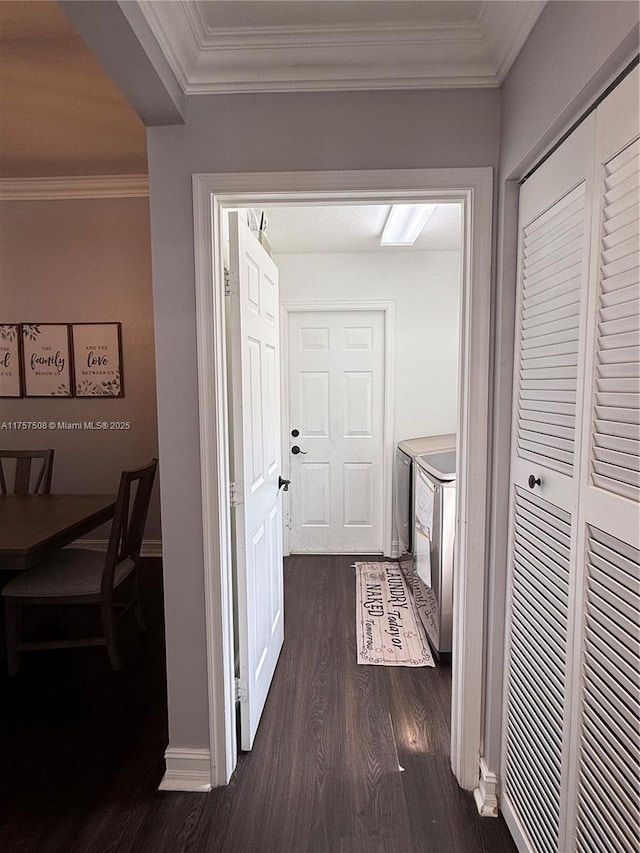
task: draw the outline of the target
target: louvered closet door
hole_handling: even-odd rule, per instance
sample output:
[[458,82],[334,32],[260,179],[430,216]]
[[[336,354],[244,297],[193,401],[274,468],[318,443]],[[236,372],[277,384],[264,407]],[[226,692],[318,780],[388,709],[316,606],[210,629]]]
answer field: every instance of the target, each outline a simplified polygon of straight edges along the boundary
[[581,431],[579,413],[583,407],[584,339],[587,303],[594,133],[594,119],[592,115],[522,188],[520,204],[520,232],[512,464],[511,552],[502,775],[502,810],[521,849],[545,853],[566,853],[567,775],[571,702],[567,684],[570,679],[570,645],[573,634],[572,607],[575,589],[576,523],[579,481],[576,472],[580,456]]
[[581,713],[575,728],[577,796],[574,831],[577,851],[637,851],[640,820],[640,763],[639,759],[640,719],[640,562],[640,432],[639,197],[640,153],[638,104],[639,78],[637,69],[606,99],[596,113],[596,158],[587,351],[586,396],[581,470],[579,567],[584,573],[584,615],[577,627],[576,642],[582,656],[576,687]]

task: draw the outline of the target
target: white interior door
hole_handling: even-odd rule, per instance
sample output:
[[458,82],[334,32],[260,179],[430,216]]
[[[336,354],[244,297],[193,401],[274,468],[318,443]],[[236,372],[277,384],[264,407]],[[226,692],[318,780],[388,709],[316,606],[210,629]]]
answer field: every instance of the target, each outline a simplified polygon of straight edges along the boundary
[[277,268],[244,221],[242,213],[231,213],[229,223],[229,343],[231,370],[232,476],[234,480],[236,583],[240,693],[241,749],[251,749],[284,638],[282,520],[279,478],[281,468],[280,419],[279,301]]
[[385,315],[383,311],[320,310],[307,312],[289,311],[288,333],[289,425],[288,445],[290,480],[290,550],[299,553],[383,553],[383,472],[385,381]]

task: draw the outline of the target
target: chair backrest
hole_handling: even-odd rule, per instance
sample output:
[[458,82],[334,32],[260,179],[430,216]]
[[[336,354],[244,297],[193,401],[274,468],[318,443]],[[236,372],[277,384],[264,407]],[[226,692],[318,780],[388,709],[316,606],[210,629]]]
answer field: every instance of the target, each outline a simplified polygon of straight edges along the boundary
[[111,531],[108,545],[102,582],[102,594],[108,593],[120,579],[116,573],[117,564],[130,557],[136,564],[139,557],[158,460],[154,458],[148,466],[135,470],[122,472]]
[[[54,454],[54,449],[44,450],[0,450],[0,490],[2,494],[50,494]],[[10,491],[7,484],[7,476],[11,473],[11,459],[14,463],[13,480],[13,487]],[[39,460],[39,465],[31,464]],[[10,462],[6,466],[6,461]]]

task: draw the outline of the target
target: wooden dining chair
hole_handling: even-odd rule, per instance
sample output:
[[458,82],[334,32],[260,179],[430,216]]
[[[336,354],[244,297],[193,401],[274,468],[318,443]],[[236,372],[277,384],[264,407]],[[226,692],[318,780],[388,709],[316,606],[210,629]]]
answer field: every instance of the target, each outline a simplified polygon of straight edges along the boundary
[[[155,459],[147,467],[122,473],[109,540],[106,552],[80,548],[66,548],[17,575],[2,588],[5,605],[8,674],[15,675],[19,672],[20,652],[29,650],[106,645],[110,663],[117,671],[122,665],[116,642],[116,623],[127,611],[134,609],[140,631],[146,629],[141,606],[137,573],[142,541],[157,464]],[[21,609],[28,605],[99,605],[103,631],[101,636],[31,641],[21,639]],[[127,585],[130,591],[126,601],[116,601],[116,592],[124,591]]]
[[[44,450],[0,450],[0,492],[5,495],[10,493],[19,494],[50,494],[54,454],[54,449]],[[11,460],[14,460],[13,479],[13,487],[10,491],[6,481],[11,471]],[[33,464],[39,460],[39,464]]]

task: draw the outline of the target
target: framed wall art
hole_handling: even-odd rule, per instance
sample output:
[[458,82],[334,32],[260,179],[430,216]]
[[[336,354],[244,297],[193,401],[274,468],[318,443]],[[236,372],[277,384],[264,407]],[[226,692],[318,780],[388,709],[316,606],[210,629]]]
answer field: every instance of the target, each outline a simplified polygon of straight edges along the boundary
[[20,324],[0,324],[0,397],[18,398],[23,396],[22,381],[20,363]]
[[124,397],[122,366],[121,323],[98,323],[72,324],[72,332],[75,384],[75,397]]
[[22,338],[24,387],[25,397],[48,397],[53,396],[68,397],[72,396],[72,372],[70,354],[69,328],[67,324],[58,324],[31,323],[21,325]]

